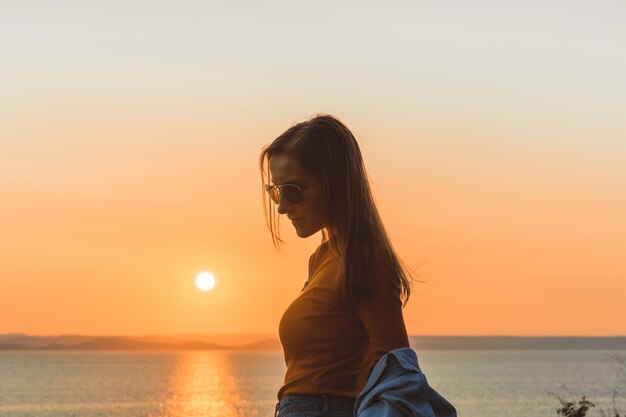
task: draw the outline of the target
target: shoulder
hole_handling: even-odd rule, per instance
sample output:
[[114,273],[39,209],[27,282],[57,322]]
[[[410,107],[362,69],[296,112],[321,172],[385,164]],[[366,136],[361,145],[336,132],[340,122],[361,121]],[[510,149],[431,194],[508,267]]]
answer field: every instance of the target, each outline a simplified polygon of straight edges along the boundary
[[394,265],[382,251],[377,251],[372,258],[372,284],[375,292],[389,294],[393,295],[395,297],[399,297],[401,292],[401,285],[400,278]]
[[365,276],[359,277],[359,282],[357,285],[361,287],[359,293],[353,297],[353,302],[358,306],[377,306],[379,310],[385,308],[402,304],[402,289],[401,278],[394,266],[385,255],[384,251],[378,251],[373,253],[362,261],[365,263]]
[[329,251],[328,242],[322,242],[316,249],[309,257],[309,269],[310,269],[316,264],[318,260],[325,256],[325,254]]
[[313,259],[316,255],[325,250],[328,244],[326,243],[328,242],[322,242],[315,250],[309,257],[309,259]]

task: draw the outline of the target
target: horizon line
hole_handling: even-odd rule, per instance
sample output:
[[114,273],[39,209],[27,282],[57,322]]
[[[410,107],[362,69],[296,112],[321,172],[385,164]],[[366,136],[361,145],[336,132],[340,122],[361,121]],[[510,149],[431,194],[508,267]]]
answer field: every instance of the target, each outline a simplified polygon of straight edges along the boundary
[[[0,336],[13,335],[19,335],[39,337],[79,336],[100,337],[191,337],[195,336],[204,337],[210,336],[217,337],[230,337],[234,336],[241,337],[245,336],[268,337],[279,337],[278,333],[159,333],[137,334],[125,334],[107,333],[99,334],[77,333],[62,333],[40,334],[21,332],[7,332],[5,333],[0,333]],[[558,335],[552,335],[548,334],[536,335],[502,334],[408,334],[409,337],[518,337],[522,338],[541,337],[552,337],[565,338],[570,337],[593,338],[603,338],[626,337],[626,334],[610,335],[582,335],[578,334]]]

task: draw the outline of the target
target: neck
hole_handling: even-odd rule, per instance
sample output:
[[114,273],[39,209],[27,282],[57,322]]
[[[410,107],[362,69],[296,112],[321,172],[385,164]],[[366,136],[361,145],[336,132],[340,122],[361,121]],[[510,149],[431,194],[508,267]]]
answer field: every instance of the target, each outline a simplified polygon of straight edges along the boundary
[[322,230],[322,243],[330,240],[334,238],[335,235],[333,231],[330,229],[326,227],[323,229]]

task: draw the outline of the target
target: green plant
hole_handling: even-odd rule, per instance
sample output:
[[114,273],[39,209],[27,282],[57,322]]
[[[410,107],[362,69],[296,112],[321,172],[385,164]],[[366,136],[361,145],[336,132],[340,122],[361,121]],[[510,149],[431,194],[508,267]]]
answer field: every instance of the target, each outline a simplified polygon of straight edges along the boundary
[[[612,396],[612,411],[608,410],[598,409],[602,417],[626,417],[626,408],[621,415],[616,404],[616,398],[626,398],[626,359],[614,350],[612,356],[608,359],[618,363],[617,373],[618,377],[614,385]],[[557,395],[557,397],[561,403],[562,407],[557,410],[557,414],[567,417],[585,417],[588,411],[591,407],[595,407],[595,404],[588,400],[585,395],[578,401],[578,405],[572,401],[566,401]]]
[[574,402],[566,402],[559,398],[561,402],[562,406],[560,409],[557,409],[557,414],[562,415],[566,417],[585,417],[588,409],[596,405],[587,400],[584,395],[578,403],[578,408]]

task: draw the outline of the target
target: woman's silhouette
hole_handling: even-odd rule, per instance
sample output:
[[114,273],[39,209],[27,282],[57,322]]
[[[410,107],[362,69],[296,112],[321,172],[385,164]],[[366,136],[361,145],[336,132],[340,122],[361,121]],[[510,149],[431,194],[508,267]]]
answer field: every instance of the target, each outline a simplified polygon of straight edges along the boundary
[[405,265],[397,256],[389,240],[372,196],[360,149],[352,133],[340,120],[330,115],[319,114],[310,119],[292,126],[262,150],[259,161],[264,189],[264,206],[274,245],[278,248],[282,242],[278,233],[279,215],[287,215],[299,237],[305,238],[321,231],[322,242],[309,259],[309,277],[300,293],[284,312],[279,325],[279,333],[287,369],[283,384],[278,391],[275,417],[323,416],[344,417],[352,416],[356,397],[367,381],[371,368],[381,356],[393,349],[410,346],[401,310],[410,296],[410,276]]

